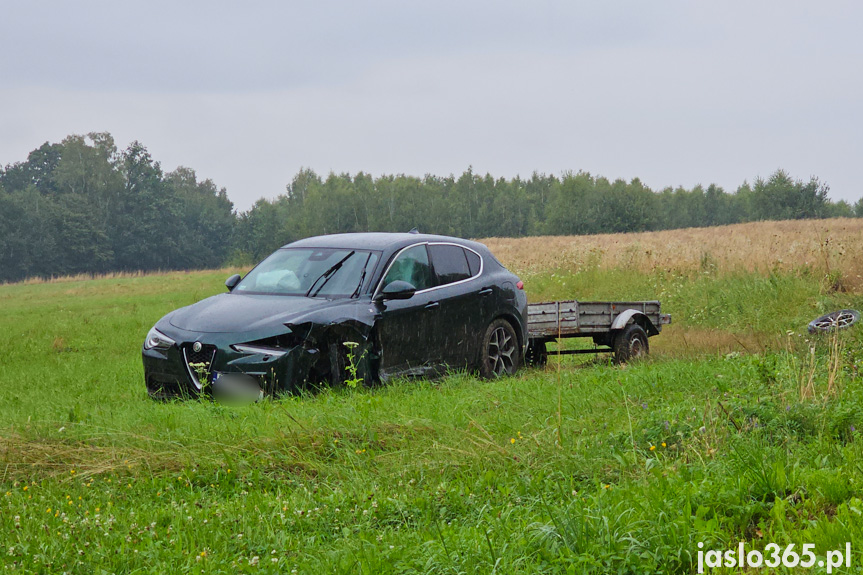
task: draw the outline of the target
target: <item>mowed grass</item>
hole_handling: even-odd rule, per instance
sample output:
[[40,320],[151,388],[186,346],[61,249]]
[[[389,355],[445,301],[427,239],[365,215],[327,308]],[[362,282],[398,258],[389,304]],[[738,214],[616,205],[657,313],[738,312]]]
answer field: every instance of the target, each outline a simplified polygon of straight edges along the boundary
[[524,369],[515,377],[486,382],[468,374],[454,374],[439,381],[411,380],[368,389],[335,389],[242,407],[195,401],[160,404],[146,398],[140,360],[140,344],[150,326],[167,311],[221,291],[228,272],[200,272],[0,286],[0,556],[6,572],[139,573],[471,573],[694,572],[699,541],[709,548],[815,543],[819,558],[851,541],[855,569],[863,563],[863,384],[863,329],[855,327],[836,337],[810,337],[804,327],[811,318],[840,307],[863,307],[861,294],[835,292],[811,268],[760,272],[699,266],[688,270],[558,267],[523,272],[532,299],[659,299],[676,322],[651,341],[652,358],[626,367],[612,366],[605,357],[552,360],[546,369]]

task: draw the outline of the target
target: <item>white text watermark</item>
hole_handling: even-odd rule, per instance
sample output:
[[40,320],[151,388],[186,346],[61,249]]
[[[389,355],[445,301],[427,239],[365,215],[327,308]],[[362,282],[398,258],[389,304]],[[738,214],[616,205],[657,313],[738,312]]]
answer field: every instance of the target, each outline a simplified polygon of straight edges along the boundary
[[787,568],[811,568],[816,566],[820,568],[826,567],[826,573],[832,573],[835,567],[850,567],[851,553],[851,543],[847,542],[844,550],[827,550],[824,559],[818,559],[814,552],[815,544],[803,544],[798,554],[795,544],[789,544],[783,548],[775,543],[770,543],[765,546],[763,551],[752,549],[746,552],[743,541],[739,543],[737,549],[703,551],[704,543],[698,542],[698,574],[705,573],[705,568],[711,569],[721,567],[778,568],[780,565]]

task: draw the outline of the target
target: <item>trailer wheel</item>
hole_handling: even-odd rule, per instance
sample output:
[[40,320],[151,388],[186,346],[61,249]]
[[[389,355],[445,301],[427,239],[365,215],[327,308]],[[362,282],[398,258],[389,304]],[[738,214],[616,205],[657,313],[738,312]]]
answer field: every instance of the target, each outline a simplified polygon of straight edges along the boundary
[[525,361],[526,365],[537,367],[543,367],[547,364],[548,356],[545,341],[530,340],[525,355]]
[[646,356],[649,352],[648,336],[642,327],[637,324],[633,323],[628,325],[614,338],[613,347],[614,360],[618,363],[625,363]]
[[518,339],[515,332],[510,323],[503,319],[496,319],[488,326],[482,341],[480,364],[480,373],[482,377],[489,379],[514,374],[518,368],[521,360]]

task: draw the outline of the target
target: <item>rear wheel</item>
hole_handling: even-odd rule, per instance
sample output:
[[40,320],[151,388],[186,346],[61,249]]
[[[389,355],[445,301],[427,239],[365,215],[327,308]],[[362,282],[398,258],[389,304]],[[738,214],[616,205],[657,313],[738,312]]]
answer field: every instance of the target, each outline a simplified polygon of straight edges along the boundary
[[521,353],[516,333],[510,323],[503,319],[497,319],[488,326],[482,341],[480,364],[480,373],[485,378],[494,378],[515,373],[521,362]]
[[649,352],[648,336],[642,327],[635,323],[627,325],[614,339],[613,346],[614,359],[618,363],[625,363],[646,356]]

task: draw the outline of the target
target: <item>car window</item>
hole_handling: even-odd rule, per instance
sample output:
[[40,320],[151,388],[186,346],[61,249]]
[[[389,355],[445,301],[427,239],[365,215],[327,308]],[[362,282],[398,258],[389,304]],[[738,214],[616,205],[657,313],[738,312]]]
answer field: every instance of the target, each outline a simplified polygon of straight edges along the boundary
[[477,275],[480,271],[481,265],[481,261],[480,256],[476,253],[470,250],[464,250],[467,257],[471,277]]
[[384,289],[389,283],[398,280],[405,281],[413,285],[417,290],[421,290],[433,287],[431,270],[425,245],[417,245],[401,252],[388,270],[380,289]]
[[468,262],[464,249],[456,245],[432,244],[429,248],[434,269],[436,275],[438,280],[438,285],[443,285],[467,279],[471,276]]

